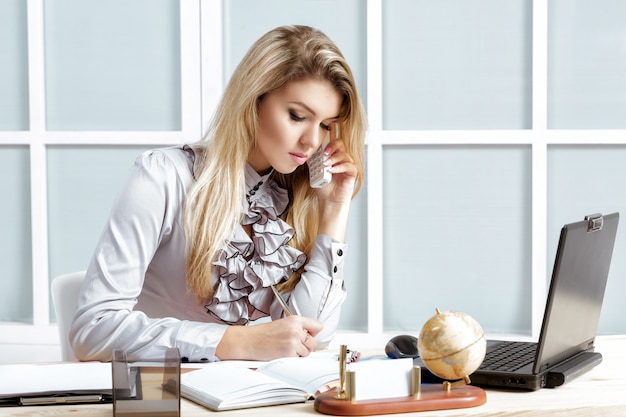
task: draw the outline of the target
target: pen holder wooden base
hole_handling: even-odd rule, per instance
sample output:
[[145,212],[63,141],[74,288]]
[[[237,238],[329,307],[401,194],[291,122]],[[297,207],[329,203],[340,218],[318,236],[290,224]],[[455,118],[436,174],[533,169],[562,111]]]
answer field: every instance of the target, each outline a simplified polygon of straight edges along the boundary
[[427,411],[466,408],[482,405],[486,402],[486,394],[484,390],[478,387],[468,385],[447,390],[440,384],[423,384],[418,398],[413,396],[355,401],[336,398],[337,391],[329,391],[321,394],[315,399],[314,407],[317,412],[330,415],[349,416],[362,416]]

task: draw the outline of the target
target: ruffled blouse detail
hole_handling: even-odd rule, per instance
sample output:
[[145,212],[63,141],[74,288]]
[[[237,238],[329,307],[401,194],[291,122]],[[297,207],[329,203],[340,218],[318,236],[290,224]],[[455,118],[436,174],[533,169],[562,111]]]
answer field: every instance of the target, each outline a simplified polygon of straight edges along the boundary
[[214,263],[213,277],[216,288],[212,301],[205,306],[208,313],[226,323],[242,325],[270,314],[270,307],[274,298],[270,286],[288,279],[292,274],[306,263],[307,258],[304,253],[288,245],[295,233],[292,227],[278,217],[286,208],[288,203],[288,192],[268,177],[272,174],[261,176],[247,164],[245,174],[248,204],[244,213],[243,225],[251,225],[252,239],[247,235],[242,227],[238,227],[232,240]]

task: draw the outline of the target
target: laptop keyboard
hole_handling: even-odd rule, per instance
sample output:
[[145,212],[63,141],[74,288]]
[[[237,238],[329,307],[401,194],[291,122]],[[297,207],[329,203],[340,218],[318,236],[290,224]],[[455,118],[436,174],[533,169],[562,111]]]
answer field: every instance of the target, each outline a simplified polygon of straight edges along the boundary
[[498,344],[495,348],[489,351],[479,369],[493,371],[514,371],[534,361],[537,344],[532,342],[503,342]]

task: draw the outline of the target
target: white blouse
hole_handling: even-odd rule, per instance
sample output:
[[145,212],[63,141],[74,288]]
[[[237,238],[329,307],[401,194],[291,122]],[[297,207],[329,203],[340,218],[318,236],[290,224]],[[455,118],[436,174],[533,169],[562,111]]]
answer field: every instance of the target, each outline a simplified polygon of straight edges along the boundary
[[305,265],[301,278],[294,291],[283,296],[295,314],[316,318],[324,323],[324,329],[316,336],[319,346],[326,347],[334,336],[340,316],[340,308],[346,296],[343,280],[343,270],[347,246],[325,235],[318,235],[310,258],[287,244],[294,234],[293,229],[278,217],[287,205],[287,192],[267,176],[260,176],[247,164],[245,175],[248,205],[244,213],[244,224],[252,226],[252,239],[240,226],[213,267],[212,276],[215,294],[209,303],[199,303],[194,295],[187,292],[185,280],[185,238],[183,228],[183,209],[188,189],[194,180],[194,164],[200,151],[187,146],[146,151],[136,161],[125,184],[115,200],[111,213],[87,270],[70,333],[70,342],[78,359],[110,361],[113,349],[123,349],[130,360],[163,358],[163,348],[178,347],[182,357],[192,362],[220,360],[215,356],[215,349],[228,325],[245,325],[262,317],[281,318],[283,313],[269,286],[287,279],[293,271]]

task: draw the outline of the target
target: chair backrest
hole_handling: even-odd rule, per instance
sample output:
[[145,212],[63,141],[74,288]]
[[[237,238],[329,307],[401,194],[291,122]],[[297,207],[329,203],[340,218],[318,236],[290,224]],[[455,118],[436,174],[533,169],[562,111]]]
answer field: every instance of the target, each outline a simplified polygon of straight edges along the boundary
[[58,325],[61,353],[61,359],[64,361],[75,361],[77,360],[69,343],[69,332],[73,317],[76,308],[81,286],[85,276],[85,271],[79,271],[58,276],[51,282],[51,294]]

